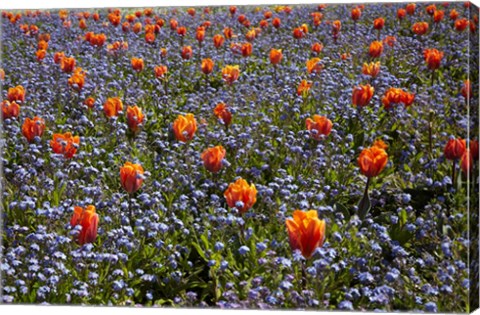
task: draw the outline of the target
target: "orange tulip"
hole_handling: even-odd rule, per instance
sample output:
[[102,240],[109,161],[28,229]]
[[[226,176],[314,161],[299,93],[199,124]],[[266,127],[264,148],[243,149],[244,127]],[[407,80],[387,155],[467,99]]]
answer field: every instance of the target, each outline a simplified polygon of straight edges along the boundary
[[111,24],[116,27],[121,24],[121,16],[113,13],[110,13],[108,16],[108,18]]
[[323,14],[319,12],[315,12],[311,14],[313,18],[313,24],[316,28],[317,27],[321,24],[323,18]]
[[431,15],[435,15],[434,14],[436,10],[436,5],[434,4],[432,4],[428,6],[427,5],[426,10],[427,14]]
[[73,157],[76,152],[78,147],[80,143],[80,139],[79,136],[74,136],[69,132],[62,134],[53,134],[53,138],[50,142],[50,145],[54,153],[64,155],[64,157],[68,159]]
[[188,8],[187,11],[188,14],[193,17],[194,15],[195,17],[196,12],[197,11],[193,8]]
[[135,34],[138,34],[142,29],[142,23],[138,22],[134,24],[132,30]]
[[457,9],[452,9],[450,12],[449,16],[451,20],[455,21],[459,16],[459,13],[455,10]]
[[242,14],[238,16],[237,21],[240,23],[242,23],[247,19],[245,15],[243,14]]
[[8,89],[7,96],[8,100],[11,102],[23,103],[25,100],[25,90],[23,86],[19,85],[15,87],[13,87]]
[[313,83],[311,82],[305,81],[307,80],[302,80],[297,89],[297,95],[300,96],[306,96],[308,93]]
[[177,34],[181,36],[185,36],[187,33],[187,28],[185,26],[181,26],[177,28]]
[[130,23],[126,21],[123,23],[122,24],[122,30],[125,34],[126,33],[130,30]]
[[384,149],[378,146],[371,146],[373,147],[363,149],[358,159],[358,164],[360,168],[361,173],[369,178],[374,177],[379,175],[385,167],[388,161],[388,155]]
[[351,10],[351,17],[353,21],[356,21],[360,19],[362,13],[360,9],[357,7],[356,7]]
[[160,55],[163,59],[164,58],[166,57],[168,52],[166,48],[161,48],[160,51]]
[[90,43],[92,46],[96,46],[99,47],[103,46],[106,40],[106,35],[102,33],[103,34],[97,34],[91,37]]
[[215,36],[214,34],[213,41],[214,45],[217,49],[221,47],[222,46],[223,46],[225,40],[223,36],[220,34],[216,34]]
[[277,30],[281,25],[281,19],[277,17],[272,20],[272,24]]
[[182,142],[186,142],[193,139],[195,133],[197,129],[196,121],[193,114],[189,113],[184,116],[179,115],[173,124],[173,129],[175,136],[177,140]]
[[224,124],[228,127],[228,126],[231,122],[232,118],[232,115],[228,108],[226,104],[222,103],[219,103],[214,109],[214,114],[218,119],[222,120]]
[[0,68],[0,79],[2,82],[5,78],[5,73],[4,69]]
[[304,34],[308,34],[309,30],[308,25],[306,24],[302,24],[300,27],[302,30]]
[[28,142],[32,143],[34,141],[35,137],[41,137],[45,129],[45,123],[43,119],[37,116],[32,119],[28,118],[26,118],[24,123],[22,127],[22,134],[24,135]]
[[472,89],[469,78],[466,80],[465,80],[463,85],[461,91],[462,96],[466,99],[469,99],[472,95]]
[[380,41],[376,41],[372,42],[369,48],[369,53],[371,57],[376,58],[380,57],[383,51],[383,43]]
[[241,178],[238,178],[235,183],[230,183],[227,189],[224,193],[225,198],[229,207],[232,208],[236,208],[242,214],[248,211],[256,202],[256,198],[257,192],[256,188],[254,184],[249,185],[248,182]]
[[436,49],[425,49],[424,52],[424,57],[429,69],[430,69],[434,70],[439,68],[443,57],[444,56],[443,52],[439,51]]
[[145,34],[145,41],[150,44],[153,44],[155,40],[155,37],[156,39],[155,33],[151,32]]
[[427,22],[417,22],[412,25],[412,30],[415,34],[419,35],[423,35],[426,34],[429,28],[429,26]]
[[297,39],[299,39],[303,38],[305,34],[304,33],[302,28],[300,27],[298,27],[293,30],[293,37]]
[[130,162],[126,162],[123,167],[120,168],[120,178],[121,184],[127,193],[132,194],[136,192],[141,186],[143,182],[144,178],[144,171],[143,167],[139,164],[134,164]]
[[451,160],[453,160],[460,159],[464,153],[466,149],[466,141],[460,138],[456,139],[450,139],[447,143],[444,149],[444,154],[446,159]]
[[377,76],[379,74],[380,70],[380,61],[376,61],[378,62],[372,62],[368,64],[366,63],[364,63],[362,68],[362,72],[364,75],[368,75],[372,77],[373,78]]
[[74,57],[68,57],[64,56],[60,61],[61,70],[66,73],[72,73],[75,68],[76,61]]
[[144,121],[144,116],[140,107],[136,106],[128,106],[127,109],[126,113],[127,119],[127,124],[131,130],[135,133],[138,131],[139,125],[141,125]]
[[438,10],[436,10],[433,15],[434,22],[437,23],[441,22],[443,20],[444,16],[444,11]]
[[323,45],[322,44],[317,42],[318,43],[314,43],[311,48],[312,52],[316,53],[316,54],[320,53],[323,49]]
[[170,19],[169,23],[170,25],[170,27],[172,31],[177,29],[178,25],[178,24],[177,20],[174,19]]
[[456,30],[460,32],[465,30],[469,23],[469,21],[465,18],[461,18],[463,19],[456,20],[454,25]]
[[88,97],[84,102],[84,103],[87,107],[92,108],[94,107],[95,99],[92,97]]
[[341,22],[340,20],[336,20],[332,22],[332,32],[334,36],[338,35],[339,31],[340,33],[341,27]]
[[142,58],[138,58],[134,57],[131,59],[131,63],[133,70],[139,72],[143,70],[144,68],[144,62]]
[[40,40],[37,45],[37,49],[40,50],[47,50],[48,48],[48,42],[44,41],[45,40]]
[[77,91],[80,91],[83,87],[85,83],[85,72],[80,68],[76,68],[75,67],[74,72],[70,78],[68,79],[68,83],[71,87]]
[[292,250],[300,250],[303,256],[307,259],[311,257],[316,249],[323,246],[326,232],[326,225],[325,221],[318,218],[318,214],[316,210],[302,211],[296,209],[293,213],[293,219],[286,219],[286,225],[289,236],[289,241]]
[[136,16],[132,14],[129,14],[125,16],[125,18],[128,22],[133,23],[137,17]]
[[474,20],[469,21],[468,26],[469,24],[471,33],[475,33],[477,28],[477,24],[479,24],[475,22],[475,18]]
[[402,103],[406,106],[404,107],[408,107],[413,103],[415,96],[415,94],[409,93],[402,90],[398,88],[389,88],[382,99],[383,104],[386,109],[390,109],[392,105],[393,104],[397,104]]
[[202,42],[204,40],[205,36],[205,28],[203,26],[199,26],[196,31],[196,35],[195,38],[196,38],[198,42]]
[[470,154],[470,149],[467,148],[461,158],[460,163],[461,168],[464,174],[467,175],[472,171],[473,159],[471,152]]
[[242,44],[241,48],[241,52],[243,57],[247,57],[251,55],[252,53],[253,47],[251,43],[247,42],[246,42]]
[[151,33],[153,34],[158,33],[159,30],[157,30],[157,25],[147,24],[145,26],[145,34]]
[[368,84],[366,85],[360,85],[354,88],[353,90],[352,97],[352,101],[353,105],[362,107],[367,106],[373,96],[374,92],[374,88]]
[[50,41],[51,37],[49,33],[42,33],[44,34],[39,34],[38,36],[38,40],[40,41],[44,41],[48,43]]
[[213,60],[209,58],[207,58],[202,60],[201,67],[202,72],[206,75],[211,74],[213,70],[214,64]]
[[190,59],[193,55],[193,51],[191,47],[192,46],[184,46],[183,48],[182,46],[181,55],[182,59],[186,60]]
[[231,39],[233,36],[233,30],[231,28],[227,27],[225,27],[223,31],[224,35],[226,39]]
[[176,31],[178,35],[183,37],[184,36],[187,34],[187,28],[184,26],[179,26],[181,27],[177,27],[176,30]]
[[386,150],[387,148],[388,150],[388,146],[383,140],[379,139],[375,141],[373,145],[374,147],[378,147],[378,148]]
[[79,22],[79,28],[83,30],[87,28],[87,24],[85,19],[81,19]]
[[4,119],[9,119],[18,117],[20,109],[20,106],[15,102],[11,102],[7,100],[5,100],[1,103],[2,105],[3,120]]
[[306,121],[306,128],[310,131],[311,135],[315,140],[319,141],[330,134],[333,126],[332,122],[326,117],[318,115],[314,115],[312,120],[311,118],[307,118]]
[[92,205],[88,205],[85,209],[77,206],[74,207],[74,212],[70,222],[72,228],[80,224],[82,228],[78,236],[77,241],[79,245],[83,245],[87,243],[91,243],[94,242],[97,236],[97,233],[99,218],[98,214],[96,212],[96,208]]
[[213,173],[215,173],[219,172],[222,167],[223,159],[224,159],[226,154],[226,150],[221,146],[217,146],[215,147],[206,149],[201,155],[201,159],[203,160],[204,165],[207,170]]
[[277,65],[281,61],[283,57],[282,51],[280,48],[279,50],[275,49],[272,48],[270,52],[270,61],[273,65]]
[[313,58],[307,61],[306,64],[307,72],[310,74],[315,73],[319,73],[323,68],[322,64],[320,63],[321,59],[317,57],[315,58]]
[[397,17],[399,20],[403,20],[405,18],[406,14],[407,13],[405,9],[401,8],[397,10]]
[[408,14],[410,15],[414,15],[415,13],[415,9],[417,5],[414,3],[409,3],[411,4],[406,4],[408,5],[404,8],[406,9]]
[[159,65],[154,68],[154,70],[156,78],[162,78],[162,80],[167,73],[168,73],[168,69],[167,66],[163,65]]
[[375,19],[373,23],[374,27],[374,29],[379,30],[380,30],[384,27],[385,21],[384,19],[380,17],[380,18]]
[[384,43],[389,46],[392,47],[393,47],[396,42],[396,37],[394,36],[386,36],[383,41],[383,43]]
[[46,50],[40,49],[41,50],[37,50],[36,53],[37,61],[41,61],[45,58],[46,54]]
[[153,13],[153,9],[151,8],[145,8],[143,12],[144,15],[147,16],[151,16]]
[[239,66],[237,65],[234,66],[230,65],[226,65],[222,70],[222,77],[225,82],[230,85],[237,80],[240,74]]
[[114,97],[112,98],[108,98],[104,104],[103,111],[104,109],[105,116],[109,118],[118,116],[119,112],[123,110],[123,104],[119,97]]

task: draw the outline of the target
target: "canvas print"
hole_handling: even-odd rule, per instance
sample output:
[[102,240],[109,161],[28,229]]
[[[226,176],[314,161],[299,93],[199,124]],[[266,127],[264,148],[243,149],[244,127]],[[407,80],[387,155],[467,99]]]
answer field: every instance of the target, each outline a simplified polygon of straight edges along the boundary
[[368,3],[188,7],[1,10],[1,220],[1,303],[13,304],[266,309],[469,313],[478,308],[478,189],[479,183],[478,104],[478,8],[470,2],[422,2],[414,3]]

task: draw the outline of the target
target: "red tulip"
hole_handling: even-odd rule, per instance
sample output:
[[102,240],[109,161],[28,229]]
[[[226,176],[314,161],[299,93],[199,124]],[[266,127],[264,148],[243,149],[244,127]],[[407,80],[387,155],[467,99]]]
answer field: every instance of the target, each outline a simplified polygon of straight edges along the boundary
[[94,242],[97,236],[97,231],[98,227],[99,217],[95,210],[96,210],[93,205],[89,205],[84,209],[75,205],[74,212],[70,222],[72,228],[80,224],[82,228],[78,236],[77,241],[79,245],[83,245],[87,243],[91,243]]
[[326,117],[318,115],[314,115],[312,120],[311,118],[307,118],[306,121],[306,128],[310,131],[311,135],[315,140],[319,141],[330,134],[333,126],[332,122]]
[[11,102],[7,100],[5,100],[1,103],[2,107],[3,119],[9,119],[18,117],[20,110],[20,106],[15,102]]
[[444,154],[446,159],[451,160],[453,160],[460,159],[464,153],[466,149],[466,141],[460,138],[456,139],[450,139],[447,143],[444,149]]
[[80,143],[80,136],[74,136],[69,132],[62,134],[57,134],[59,133],[53,135],[53,139],[50,141],[50,145],[54,153],[58,154],[62,154],[65,158],[69,159],[74,156]]
[[226,104],[222,103],[220,103],[215,107],[214,111],[214,115],[219,119],[228,127],[231,122],[232,118],[232,115],[228,108]]
[[32,119],[28,118],[26,118],[24,123],[22,126],[22,133],[28,141],[28,142],[32,143],[33,142],[35,137],[41,137],[45,129],[45,123],[43,119],[37,116]]
[[144,176],[143,178],[144,171],[143,167],[139,164],[134,164],[130,162],[126,162],[123,167],[120,168],[120,178],[121,184],[127,193],[132,194],[136,192],[141,186],[143,182]]
[[[230,208],[237,208],[240,213],[242,214],[248,211],[256,202],[256,198],[257,192],[256,188],[254,184],[249,185],[248,182],[241,178],[240,178],[234,183],[230,183],[227,189],[224,194],[227,203]],[[241,205],[238,204],[241,203]]]
[[358,86],[353,89],[352,97],[352,101],[353,105],[362,107],[367,106],[373,96],[374,92],[374,88],[368,84],[361,86],[363,85]]
[[306,259],[310,258],[318,247],[322,247],[325,239],[326,229],[325,221],[318,218],[318,214],[316,210],[303,211],[295,210],[293,214],[293,219],[287,219],[286,222],[287,229],[289,236],[290,245],[292,250],[300,250],[302,254]]
[[213,173],[215,173],[219,172],[223,165],[223,161],[226,155],[226,150],[221,146],[217,146],[215,147],[206,149],[201,155],[201,159],[203,160],[204,165],[207,170]]

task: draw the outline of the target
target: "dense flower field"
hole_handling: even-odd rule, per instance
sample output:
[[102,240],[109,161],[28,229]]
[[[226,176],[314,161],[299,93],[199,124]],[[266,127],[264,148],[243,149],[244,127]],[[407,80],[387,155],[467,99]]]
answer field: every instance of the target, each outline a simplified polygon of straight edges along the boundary
[[478,205],[478,9],[469,3],[452,3],[312,5],[243,7],[116,9],[2,12],[2,164],[3,214],[1,275],[2,303],[29,303],[241,308],[293,308],[327,310],[413,310],[431,312],[466,312],[478,307],[477,215],[468,205]]

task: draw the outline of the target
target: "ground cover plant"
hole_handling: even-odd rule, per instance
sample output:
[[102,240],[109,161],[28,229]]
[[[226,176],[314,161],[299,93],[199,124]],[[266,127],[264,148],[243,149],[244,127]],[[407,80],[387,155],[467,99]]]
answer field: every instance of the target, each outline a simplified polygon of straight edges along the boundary
[[3,11],[1,19],[2,147],[2,210],[1,302],[14,303],[285,309],[469,312],[478,307],[478,216],[475,210],[478,203],[478,8],[467,2],[442,3],[402,3],[170,8]]

